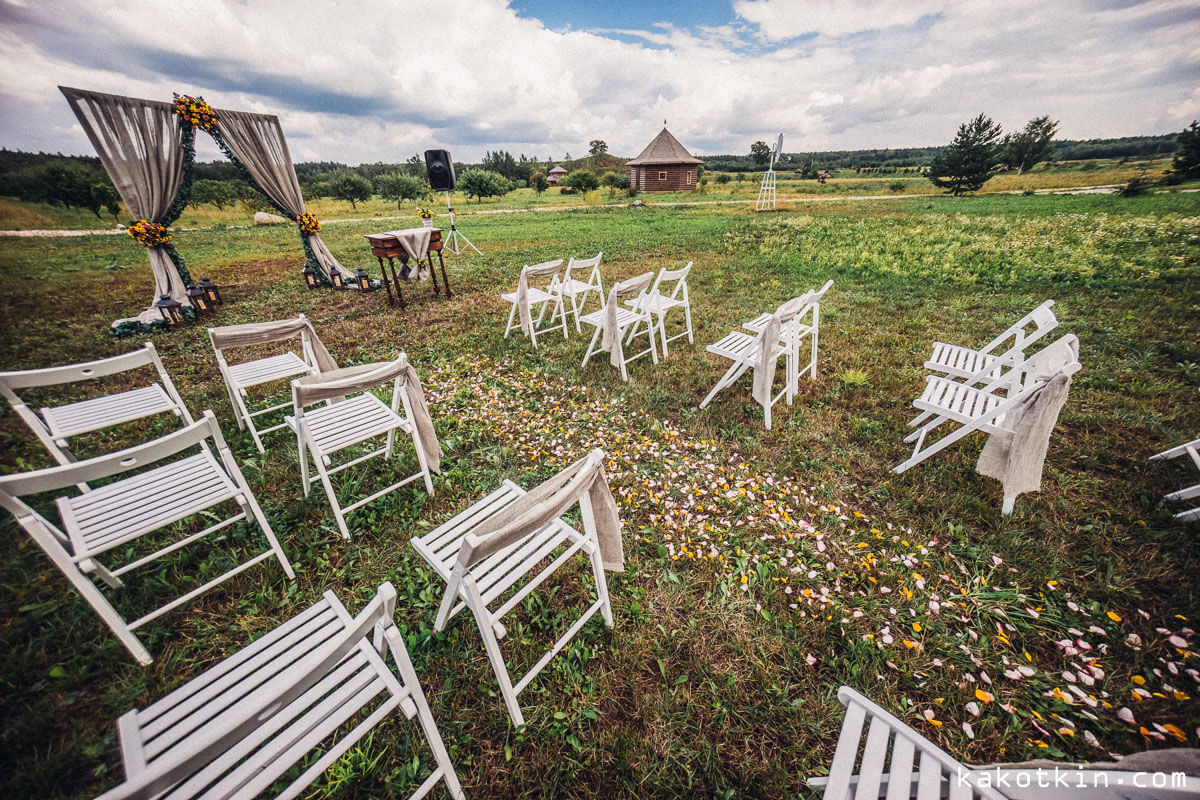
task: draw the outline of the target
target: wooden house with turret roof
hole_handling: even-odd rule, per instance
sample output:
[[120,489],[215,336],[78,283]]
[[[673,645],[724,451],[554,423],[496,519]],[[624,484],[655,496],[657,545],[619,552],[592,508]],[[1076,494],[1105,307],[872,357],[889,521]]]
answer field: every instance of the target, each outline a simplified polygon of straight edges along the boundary
[[665,127],[635,159],[628,162],[631,172],[631,186],[642,192],[660,192],[693,191],[697,187],[698,169],[703,162],[693,157]]

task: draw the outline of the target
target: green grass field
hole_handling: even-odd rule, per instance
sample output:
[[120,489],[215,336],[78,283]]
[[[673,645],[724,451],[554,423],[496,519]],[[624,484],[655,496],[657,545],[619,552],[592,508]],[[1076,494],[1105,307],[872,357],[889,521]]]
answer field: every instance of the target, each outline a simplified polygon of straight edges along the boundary
[[[837,686],[854,685],[962,760],[979,763],[1041,757],[1092,761],[1153,747],[1200,746],[1200,531],[1172,525],[1161,495],[1196,481],[1182,463],[1147,463],[1148,456],[1200,432],[1200,195],[1030,196],[996,194],[958,200],[929,196],[887,201],[830,200],[757,216],[742,205],[652,206],[462,215],[458,224],[484,254],[447,257],[454,299],[434,298],[426,284],[414,288],[407,312],[387,307],[383,297],[303,289],[301,248],[293,227],[178,230],[173,241],[193,272],[229,286],[217,325],[308,315],[341,365],[382,360],[403,349],[419,369],[446,455],[433,498],[407,486],[351,518],[352,540],[340,538],[321,493],[302,498],[294,442],[277,432],[263,457],[237,429],[202,325],[152,337],[192,412],[213,409],[299,575],[294,585],[264,564],[142,631],[156,663],[141,669],[6,513],[0,524],[0,716],[0,793],[13,797],[89,797],[121,780],[114,722],[128,708],[146,705],[333,590],[356,612],[384,579],[398,586],[397,618],[468,797],[809,797],[803,779],[826,771],[841,720]],[[605,447],[623,521],[628,571],[610,575],[616,627],[592,621],[522,696],[529,727],[512,730],[472,620],[460,616],[442,635],[431,633],[441,587],[407,543],[509,478],[529,487],[593,446]],[[973,471],[982,438],[971,438],[898,477],[889,471],[910,452],[901,441],[934,339],[978,346],[1047,298],[1056,299],[1061,332],[1079,336],[1082,366],[1051,442],[1041,493],[1021,497],[1011,518],[1000,517],[1000,486]],[[0,240],[0,365],[16,370],[127,352],[143,339],[112,340],[106,325],[147,305],[152,289],[144,252],[123,234]],[[605,282],[691,261],[696,344],[675,341],[665,363],[635,362],[625,385],[603,358],[579,368],[588,337],[503,340],[505,301],[522,264],[604,250]],[[820,372],[766,432],[746,378],[702,411],[696,406],[725,369],[703,347],[749,318],[831,278],[836,280],[822,307]],[[399,796],[425,774],[405,750],[409,726],[390,721],[340,761],[306,797]],[[569,623],[583,591],[574,578],[536,592],[515,615],[504,645],[513,670],[524,670]],[[130,611],[222,562],[223,556],[199,546],[114,595]],[[378,271],[361,235],[403,225],[371,220],[328,224],[321,235],[344,265]],[[0,419],[0,469],[9,473],[51,464],[34,438],[7,409]],[[165,422],[133,434],[166,432]],[[100,435],[96,450],[119,443]]]

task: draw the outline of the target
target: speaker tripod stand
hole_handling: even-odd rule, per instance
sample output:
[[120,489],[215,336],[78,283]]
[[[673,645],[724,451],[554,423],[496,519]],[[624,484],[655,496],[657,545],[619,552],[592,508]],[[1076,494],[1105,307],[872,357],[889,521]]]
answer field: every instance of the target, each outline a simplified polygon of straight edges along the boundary
[[465,246],[475,250],[476,254],[482,254],[470,241],[467,237],[457,230],[454,220],[454,211],[451,204],[449,192],[446,190],[445,195],[448,211],[450,218],[450,229],[449,236],[447,240],[448,245],[456,255],[459,255],[465,248],[460,245],[460,240]]

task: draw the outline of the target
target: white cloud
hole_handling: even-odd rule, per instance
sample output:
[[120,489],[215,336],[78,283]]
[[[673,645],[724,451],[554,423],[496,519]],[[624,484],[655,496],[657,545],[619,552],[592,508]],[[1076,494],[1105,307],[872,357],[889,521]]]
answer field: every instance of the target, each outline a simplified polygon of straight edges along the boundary
[[949,141],[959,124],[983,110],[1010,129],[1041,113],[1060,119],[1062,136],[1087,137],[1145,133],[1169,111],[1173,120],[1195,108],[1200,49],[1191,0],[1157,0],[1092,12],[1086,0],[968,0],[957,4],[752,0],[734,2],[727,25],[700,27],[680,18],[642,30],[551,30],[535,19],[518,17],[505,0],[448,0],[434,4],[412,0],[360,0],[351,7],[297,0],[193,0],[187,4],[142,0],[115,0],[92,4],[54,0],[24,6],[0,0],[0,146],[88,153],[91,148],[55,87],[59,84],[168,100],[172,91],[203,95],[215,106],[279,114],[296,160],[397,161],[430,147],[447,146],[459,160],[478,160],[487,149],[551,158],[583,154],[590,139],[604,138],[614,154],[633,156],[655,135],[665,116],[673,133],[696,153],[747,152],[750,143],[783,132],[790,151],[935,144]]

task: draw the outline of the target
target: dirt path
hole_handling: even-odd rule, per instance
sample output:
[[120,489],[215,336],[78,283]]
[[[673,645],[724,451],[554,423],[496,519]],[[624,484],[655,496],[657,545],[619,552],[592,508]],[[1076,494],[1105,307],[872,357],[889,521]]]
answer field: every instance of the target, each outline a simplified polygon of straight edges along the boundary
[[[895,194],[891,195],[840,195],[816,197],[806,196],[780,196],[778,201],[798,204],[849,201],[895,200],[922,197],[939,197],[943,195],[923,194]],[[126,233],[126,228],[78,230],[0,230],[0,237],[71,237],[95,235],[117,235]],[[584,208],[584,205],[569,205],[467,210],[457,212],[459,216],[505,214],[532,212],[552,212]],[[1039,190],[1036,194],[1114,194],[1121,188],[1122,184],[1069,187]],[[754,205],[754,199],[739,200],[710,200],[655,202],[648,205],[667,207],[678,206],[727,205]],[[320,220],[322,225],[370,221],[383,221],[399,219],[411,219],[411,214],[375,217]],[[611,203],[600,206],[604,208],[626,207],[630,203]],[[1200,189],[1180,189],[1180,193],[1200,193]],[[250,228],[252,225],[226,225],[225,228]],[[183,231],[202,230],[206,228],[179,228]],[[1020,194],[1019,190],[1013,191],[1006,194]]]

